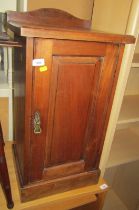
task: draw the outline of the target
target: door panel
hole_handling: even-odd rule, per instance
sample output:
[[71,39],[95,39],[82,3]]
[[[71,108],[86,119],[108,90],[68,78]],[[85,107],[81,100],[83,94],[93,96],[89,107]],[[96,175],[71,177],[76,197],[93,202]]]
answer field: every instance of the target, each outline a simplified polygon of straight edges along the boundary
[[68,161],[76,161],[82,158],[83,152],[83,148],[85,130],[87,122],[88,113],[88,109],[91,98],[92,88],[94,73],[94,65],[92,64],[70,63],[58,64],[58,75],[57,88],[56,92],[54,118],[53,133],[51,149],[50,165],[60,164]]
[[[50,95],[51,97],[49,105],[49,111],[48,130],[46,150],[46,169],[45,174],[47,178],[47,167],[49,171],[50,168],[58,165],[64,167],[64,164],[72,162],[76,163],[84,159],[85,143],[86,132],[90,122],[92,121],[88,121],[90,113],[94,107],[91,105],[94,103],[99,82],[101,71],[101,64],[103,60],[101,57],[75,57],[53,56],[52,75]],[[72,165],[70,168],[72,172]]]

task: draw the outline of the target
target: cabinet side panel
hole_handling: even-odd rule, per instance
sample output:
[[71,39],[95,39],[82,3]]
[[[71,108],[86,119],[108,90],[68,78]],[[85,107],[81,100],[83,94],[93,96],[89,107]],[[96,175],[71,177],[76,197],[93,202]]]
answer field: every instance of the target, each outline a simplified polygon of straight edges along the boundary
[[[24,156],[23,151],[23,146],[25,135],[25,74],[26,56],[25,41],[24,39],[20,40],[23,43],[23,48],[14,48],[13,65],[14,70],[13,75],[13,85],[14,91],[13,89],[14,113],[14,139],[16,143],[16,158],[18,161],[20,170],[22,175],[23,175],[23,160]],[[15,38],[19,40],[19,37]]]

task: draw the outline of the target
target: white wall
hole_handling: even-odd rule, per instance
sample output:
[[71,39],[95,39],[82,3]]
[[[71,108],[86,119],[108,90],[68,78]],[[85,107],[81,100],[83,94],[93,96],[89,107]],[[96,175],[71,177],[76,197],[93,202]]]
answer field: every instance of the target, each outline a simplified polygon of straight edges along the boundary
[[95,0],[93,15],[92,22],[92,28],[95,30],[106,32],[121,34],[124,34],[127,26],[127,22],[131,5],[132,4],[132,0]]
[[4,12],[8,10],[16,10],[16,0],[0,0],[0,12]]

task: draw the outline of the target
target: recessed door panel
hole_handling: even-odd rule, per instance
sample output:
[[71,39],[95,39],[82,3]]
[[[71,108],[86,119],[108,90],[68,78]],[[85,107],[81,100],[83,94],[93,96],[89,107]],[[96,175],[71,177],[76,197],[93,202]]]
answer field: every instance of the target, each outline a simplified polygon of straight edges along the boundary
[[57,78],[57,83],[55,99],[55,103],[53,129],[50,157],[50,164],[54,165],[55,164],[59,164],[71,161],[77,161],[83,158],[84,142],[85,133],[88,121],[89,107],[90,106],[93,94],[94,83],[95,63],[88,63],[79,59],[78,62],[73,59],[68,59],[70,60],[65,63],[61,60],[57,67],[58,67]]
[[[93,103],[95,103],[96,94],[99,83],[99,79],[101,71],[101,63],[103,59],[100,57],[68,57],[54,56],[53,59],[52,75],[50,95],[51,97],[49,105],[49,112],[48,129],[46,151],[46,168],[49,167],[49,169],[60,164],[63,169],[63,165],[69,163],[73,163],[81,161],[82,166],[81,167],[82,171],[84,171],[83,160],[85,165],[84,155],[86,142],[85,141],[87,128],[92,121],[88,121],[90,113],[94,107],[93,108]],[[71,173],[72,171],[72,167],[70,167]]]

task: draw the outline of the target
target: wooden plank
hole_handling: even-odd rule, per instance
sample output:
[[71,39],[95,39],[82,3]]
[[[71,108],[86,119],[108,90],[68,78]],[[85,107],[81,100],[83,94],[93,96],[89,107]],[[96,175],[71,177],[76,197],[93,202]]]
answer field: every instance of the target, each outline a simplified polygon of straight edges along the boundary
[[47,204],[39,204],[35,206],[31,206],[28,208],[25,209],[27,210],[51,210],[49,209],[54,210],[65,210],[77,207],[78,206],[83,205],[87,203],[95,202],[97,199],[97,197],[95,195],[91,194],[89,194],[84,195],[78,195],[74,197],[69,198],[59,199],[58,201],[54,201],[50,202]]
[[61,165],[55,166],[46,168],[45,170],[44,168],[43,177],[45,179],[53,179],[59,177],[67,176],[73,174],[80,173],[84,171],[84,167],[85,163],[84,160],[79,160],[81,161],[68,163]]
[[83,205],[73,209],[71,210],[102,210],[102,207],[103,209],[105,199],[107,192],[104,192],[96,195],[97,199],[96,202],[92,202],[85,205]]
[[22,47],[22,44],[18,42],[9,40],[7,41],[0,40],[0,47]]
[[[135,38],[133,36],[127,35],[126,36],[110,34],[99,33],[87,31],[79,31],[67,30],[61,29],[61,30],[46,28],[44,29],[40,28],[36,28],[22,27],[20,32],[21,36],[35,37],[46,38],[60,39],[80,40],[89,41],[100,42],[115,43],[120,44],[118,43],[128,44],[133,43],[135,42]],[[16,29],[13,30],[17,30],[17,28],[15,27]]]
[[104,57],[106,54],[106,43],[100,43],[80,41],[66,40],[65,41],[61,40],[54,40],[53,49],[53,54],[56,55],[62,55],[66,56],[73,55],[92,56],[92,55]]
[[68,13],[68,12],[53,8],[42,8],[32,11],[26,12],[22,12],[8,11],[7,14],[7,18],[8,22],[14,21],[17,22],[23,23],[23,25],[34,25],[38,26],[40,25],[44,27],[49,27],[49,26],[53,27],[57,27],[76,28],[80,28],[87,29],[91,27],[91,20],[87,20],[78,18]]

